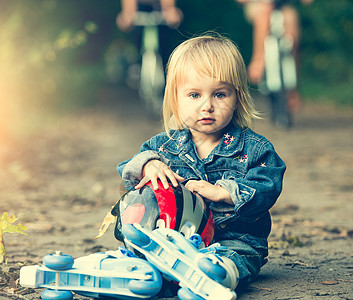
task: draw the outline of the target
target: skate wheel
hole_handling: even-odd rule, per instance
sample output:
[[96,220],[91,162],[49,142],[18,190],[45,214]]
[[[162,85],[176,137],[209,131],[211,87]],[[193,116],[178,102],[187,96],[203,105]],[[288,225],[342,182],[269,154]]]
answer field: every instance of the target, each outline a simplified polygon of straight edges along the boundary
[[123,224],[122,232],[124,236],[134,244],[140,247],[142,247],[148,245],[151,241],[149,237],[147,235],[140,231],[135,227],[131,224],[125,224],[124,226]]
[[130,290],[132,292],[139,295],[149,296],[153,296],[157,294],[161,289],[162,285],[162,281],[160,277],[160,280],[156,281],[148,281],[136,280],[132,280],[128,283],[128,287]]
[[218,264],[213,263],[210,258],[205,257],[203,257],[199,259],[198,264],[199,268],[204,272],[212,279],[218,282],[220,282],[226,278],[226,271],[223,267]]
[[47,289],[42,292],[41,297],[44,300],[71,300],[73,299],[73,295],[71,291],[67,291],[55,290]]
[[198,249],[200,246],[202,242],[201,236],[198,234],[193,234],[189,239],[192,244]]
[[62,252],[56,252],[58,253],[46,255],[43,259],[43,264],[48,268],[55,270],[66,270],[72,268],[74,261],[73,257],[71,255],[67,255],[60,253]]
[[190,290],[187,288],[180,288],[177,293],[179,299],[182,300],[202,300],[205,299],[195,294]]

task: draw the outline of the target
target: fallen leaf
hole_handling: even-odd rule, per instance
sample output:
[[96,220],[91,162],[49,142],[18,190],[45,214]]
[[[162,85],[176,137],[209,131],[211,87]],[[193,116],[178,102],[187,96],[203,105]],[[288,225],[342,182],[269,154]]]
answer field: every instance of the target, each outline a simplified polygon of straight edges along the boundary
[[109,228],[110,224],[114,223],[116,219],[116,217],[112,215],[110,211],[106,214],[106,215],[100,227],[98,235],[93,239],[96,239],[103,236],[107,229]]
[[336,281],[325,281],[321,282],[321,284],[326,285],[334,285],[339,284],[339,281],[335,280]]
[[342,230],[340,236],[345,237],[353,237],[353,230]]
[[256,287],[258,288],[256,289],[263,290],[271,292],[273,290],[270,288],[260,287]]
[[348,280],[340,279],[336,279],[339,281],[346,282],[353,283],[353,280]]
[[19,223],[16,225],[10,225],[15,222],[20,218],[18,218],[14,215],[13,215],[10,217],[7,212],[4,212],[1,218],[0,219],[0,229],[2,232],[3,233],[19,233],[27,235],[24,232],[24,230],[27,230],[27,227],[22,225],[23,224]]
[[5,260],[5,264],[7,262],[6,257],[6,253],[4,241],[3,236],[4,233],[18,233],[26,235],[25,230],[27,230],[27,227],[22,225],[23,224],[19,223],[16,225],[11,225],[18,220],[20,219],[14,215],[10,216],[9,216],[7,212],[4,212],[1,217],[0,220],[0,263],[4,262]]

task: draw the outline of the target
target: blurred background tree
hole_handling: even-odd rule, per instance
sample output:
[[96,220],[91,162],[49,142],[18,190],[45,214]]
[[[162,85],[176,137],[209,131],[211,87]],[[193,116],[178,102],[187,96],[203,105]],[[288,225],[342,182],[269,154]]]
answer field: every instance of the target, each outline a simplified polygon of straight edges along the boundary
[[[90,105],[98,103],[99,90],[107,84],[107,69],[113,64],[119,65],[119,60],[109,60],[109,55],[115,52],[118,57],[121,51],[135,57],[139,51],[124,47],[127,43],[131,47],[130,33],[122,33],[116,28],[115,19],[120,7],[120,0],[27,0],[1,0],[0,8],[0,139],[9,129],[16,130],[13,120],[25,117],[31,109],[66,108],[74,106]],[[301,65],[301,88],[303,96],[312,100],[328,100],[353,105],[353,62],[352,58],[353,24],[353,5],[351,0],[316,0],[311,6],[298,6],[302,22]],[[251,29],[244,18],[242,9],[232,0],[194,0],[190,1],[180,0],[176,2],[184,14],[184,20],[178,30],[174,31],[170,49],[188,37],[211,29],[230,36],[238,45],[247,63],[251,57]]]
[[352,57],[353,45],[353,2],[349,0],[338,0],[334,1],[320,0],[316,0],[312,5],[298,7],[302,18],[301,65],[301,76],[302,91],[305,97],[315,100],[330,100],[342,104],[353,104],[353,97],[351,96],[353,91],[353,61]]

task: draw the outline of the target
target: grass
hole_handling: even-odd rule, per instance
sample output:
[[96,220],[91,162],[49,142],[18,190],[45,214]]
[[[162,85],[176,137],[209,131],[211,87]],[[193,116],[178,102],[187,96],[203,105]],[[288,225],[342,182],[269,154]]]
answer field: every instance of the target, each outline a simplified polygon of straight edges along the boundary
[[333,103],[338,106],[353,106],[353,83],[351,82],[330,83],[322,82],[318,81],[313,78],[302,78],[300,84],[300,91],[302,96],[306,99],[313,102],[328,103]]

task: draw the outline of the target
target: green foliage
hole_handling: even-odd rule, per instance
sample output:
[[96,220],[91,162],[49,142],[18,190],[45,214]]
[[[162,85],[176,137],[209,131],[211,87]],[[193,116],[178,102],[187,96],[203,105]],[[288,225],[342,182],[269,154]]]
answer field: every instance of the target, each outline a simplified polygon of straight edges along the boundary
[[95,19],[101,9],[94,9],[91,4],[91,13],[87,12],[88,8],[85,1],[48,0],[36,1],[6,1],[2,3],[2,9],[0,13],[0,38],[2,45],[0,49],[0,62],[1,68],[0,85],[9,99],[4,98],[0,101],[16,101],[27,108],[36,105],[52,106],[64,102],[75,102],[78,98],[80,103],[93,101],[89,97],[94,97],[94,90],[101,77],[99,64],[104,46],[100,43],[95,43],[102,28]]
[[216,2],[213,0],[195,0],[191,1],[177,1],[178,5],[182,10],[184,15],[184,19],[179,29],[182,34],[187,38],[188,38],[196,34],[201,34],[209,30],[216,31],[222,34],[226,34],[233,39],[240,49],[245,60],[249,61],[251,55],[252,33],[250,25],[245,21],[243,11],[240,5],[234,0],[220,0]]
[[[8,0],[1,2],[0,19],[0,88],[3,95],[0,100],[0,112],[5,111],[3,103],[15,103],[24,110],[33,106],[62,107],[91,104],[97,102],[97,91],[105,79],[104,70],[104,54],[113,40],[126,38],[132,35],[120,32],[116,27],[115,19],[119,9],[120,0],[102,0],[98,2],[94,0],[40,0],[32,1]],[[353,91],[353,62],[351,55],[353,48],[353,6],[350,0],[316,0],[312,5],[297,5],[302,20],[301,51],[301,88],[305,96],[317,98],[333,97],[342,103],[353,103],[353,98],[349,96]],[[251,26],[245,21],[242,7],[233,0],[196,0],[190,1],[180,0],[176,2],[184,14],[184,19],[179,29],[172,33],[170,50],[183,40],[197,34],[212,30],[228,35],[235,41],[247,63],[251,57],[252,37]]]
[[[296,7],[298,10],[301,21],[300,68],[300,88],[304,97],[312,99],[329,100],[342,104],[353,104],[353,67],[352,53],[353,49],[353,6],[351,0],[317,0],[309,5],[304,5],[297,1]],[[178,5],[182,8],[185,18],[179,30],[188,37],[209,30],[215,30],[219,32],[228,34],[238,45],[246,62],[251,58],[251,43],[252,32],[243,15],[242,7],[233,0],[221,0],[216,3],[211,0],[201,0],[185,1],[179,0]]]
[[24,231],[28,229],[20,223],[16,225],[12,224],[19,220],[15,215],[9,216],[7,212],[4,212],[1,217],[0,220],[0,263],[4,262],[5,261],[6,263],[6,252],[3,237],[4,233],[15,233],[26,234]]
[[302,19],[301,58],[302,88],[303,92],[310,97],[328,99],[330,98],[344,104],[353,104],[353,97],[349,96],[353,93],[353,62],[352,58],[353,44],[353,7],[350,0],[323,1],[316,0],[312,5],[299,7]]

